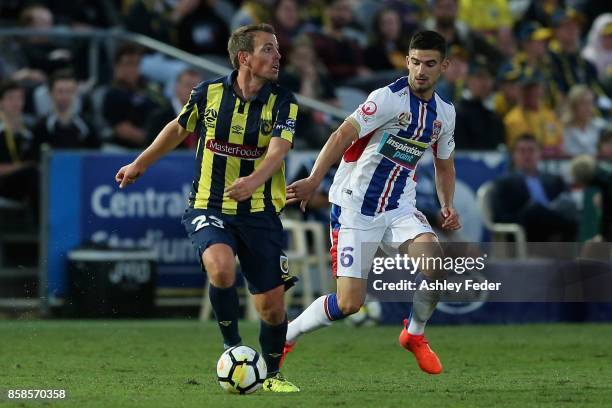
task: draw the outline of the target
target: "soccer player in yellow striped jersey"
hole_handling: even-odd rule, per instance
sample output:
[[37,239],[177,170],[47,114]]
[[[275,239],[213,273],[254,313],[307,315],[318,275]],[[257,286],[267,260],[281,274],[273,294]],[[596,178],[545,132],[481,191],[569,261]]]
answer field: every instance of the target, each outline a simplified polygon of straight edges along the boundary
[[166,126],[151,145],[131,163],[118,170],[116,181],[123,187],[134,182],[155,161],[182,142],[189,133],[194,132],[198,138],[195,175],[187,209],[183,218],[183,223],[197,251],[210,283],[209,295],[223,338],[225,349],[241,343],[238,328],[239,305],[235,285],[235,255],[239,258],[242,271],[261,319],[260,340],[262,351],[268,370],[268,377],[264,383],[264,390],[275,392],[295,392],[300,390],[279,373],[279,364],[286,338],[287,322],[283,294],[297,280],[288,274],[288,260],[282,250],[283,240],[282,225],[278,216],[285,204],[284,158],[292,146],[298,107],[293,94],[277,85],[281,57],[273,28],[265,23],[241,27],[233,32],[228,43],[228,53],[235,70],[226,77],[204,82],[194,88],[189,100],[177,118]]
[[190,132],[198,132],[198,141],[196,159],[196,177],[193,184],[190,205],[196,208],[216,208],[227,214],[242,214],[251,212],[270,211],[278,213],[284,208],[285,196],[284,165],[282,165],[265,184],[260,185],[253,193],[250,199],[239,202],[224,193],[225,189],[233,185],[239,178],[250,174],[262,164],[265,150],[272,139],[277,137],[292,144],[297,110],[297,105],[291,92],[271,83],[265,84],[250,102],[237,96],[234,86],[237,72],[235,71],[229,76],[202,83],[193,90],[189,101],[180,114],[178,120],[180,125]]

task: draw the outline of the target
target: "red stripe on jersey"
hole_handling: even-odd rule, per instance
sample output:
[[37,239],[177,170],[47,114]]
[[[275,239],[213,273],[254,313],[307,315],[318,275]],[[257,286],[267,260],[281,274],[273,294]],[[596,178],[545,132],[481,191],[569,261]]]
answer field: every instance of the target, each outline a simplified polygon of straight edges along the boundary
[[420,101],[420,106],[418,122],[418,126],[415,135],[415,140],[418,140],[422,135],[424,130],[424,126],[426,111],[426,104],[421,102]]
[[396,177],[400,169],[400,166],[396,166],[394,171],[389,181],[388,182],[387,188],[382,198],[380,206],[377,212],[382,212],[386,205],[386,203],[385,203],[388,198],[391,188]]
[[343,158],[345,162],[354,162],[358,160],[367,146],[368,143],[376,130],[376,129],[354,142],[344,153]]
[[339,231],[337,228],[336,230],[332,230],[331,235],[332,233],[332,245],[330,249],[331,260],[332,264],[332,276],[337,279],[337,253],[338,235]]

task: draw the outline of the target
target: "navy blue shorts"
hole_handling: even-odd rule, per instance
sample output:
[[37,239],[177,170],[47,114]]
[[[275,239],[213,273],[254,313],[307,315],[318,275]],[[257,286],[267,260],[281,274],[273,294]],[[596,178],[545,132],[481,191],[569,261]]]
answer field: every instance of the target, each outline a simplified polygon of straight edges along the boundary
[[234,254],[238,256],[243,274],[248,282],[249,291],[253,294],[263,293],[284,284],[286,290],[293,286],[298,279],[290,275],[288,259],[283,250],[284,237],[282,224],[277,214],[264,212],[235,215],[224,214],[217,210],[199,209],[188,208],[182,218],[182,222],[197,251],[203,271],[202,255],[209,246],[219,243],[228,244],[233,250]]

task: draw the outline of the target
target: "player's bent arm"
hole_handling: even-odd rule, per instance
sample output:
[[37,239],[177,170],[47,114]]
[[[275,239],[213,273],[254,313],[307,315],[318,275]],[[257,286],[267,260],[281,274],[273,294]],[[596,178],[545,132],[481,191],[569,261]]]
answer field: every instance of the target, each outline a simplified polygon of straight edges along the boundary
[[239,202],[250,198],[257,189],[271,178],[276,171],[280,168],[285,157],[291,147],[291,142],[279,137],[273,137],[268,146],[265,157],[254,172],[248,176],[239,178],[230,186],[225,189],[225,193],[231,198]]
[[338,162],[346,150],[358,137],[358,131],[356,125],[347,120],[341,124],[337,130],[331,134],[329,138],[319,154],[312,169],[310,176],[304,179],[296,181],[287,187],[287,204],[300,201],[300,207],[304,212],[308,202],[312,197],[316,189],[331,167],[333,165]]
[[158,135],[151,145],[146,149],[131,163],[121,168],[116,174],[115,179],[119,184],[120,189],[135,182],[137,178],[143,174],[149,166],[159,159],[163,155],[177,146],[189,133],[175,119],[167,124]]
[[317,185],[321,182],[331,167],[340,160],[347,149],[358,137],[358,131],[352,123],[348,121],[344,121],[335,132],[332,133],[319,154],[314,164],[309,178]]
[[262,185],[269,180],[280,167],[285,157],[291,148],[291,144],[290,142],[279,137],[273,137],[270,141],[264,159],[254,172],[249,177],[254,184],[258,187]]
[[165,154],[177,147],[190,133],[180,125],[177,119],[174,119],[163,128],[153,142],[135,159],[135,163],[140,167],[145,169],[147,168]]
[[455,188],[455,178],[454,155],[452,153],[448,159],[434,158],[435,172],[435,182],[439,201],[442,207],[453,207],[453,203]]

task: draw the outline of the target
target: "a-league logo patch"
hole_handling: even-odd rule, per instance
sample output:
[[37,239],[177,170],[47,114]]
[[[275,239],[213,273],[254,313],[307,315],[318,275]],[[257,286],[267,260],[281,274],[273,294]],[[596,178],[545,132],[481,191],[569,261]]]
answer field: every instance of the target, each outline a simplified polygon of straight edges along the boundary
[[281,255],[280,258],[280,267],[283,274],[288,274],[289,270],[289,268],[288,257],[285,255]]
[[376,113],[377,109],[377,106],[375,102],[371,101],[367,101],[362,105],[361,110],[364,115],[370,116]]
[[398,123],[400,127],[401,128],[405,130],[410,124],[412,119],[412,115],[411,112],[402,112],[398,117]]
[[204,117],[205,124],[207,128],[214,128],[218,116],[218,112],[214,109],[213,108],[209,108],[205,110]]
[[439,138],[441,133],[442,126],[442,122],[438,120],[434,120],[433,122],[433,126],[431,140],[432,142],[436,142]]

